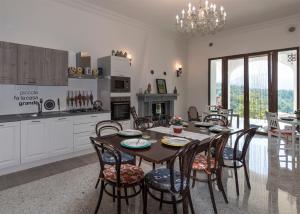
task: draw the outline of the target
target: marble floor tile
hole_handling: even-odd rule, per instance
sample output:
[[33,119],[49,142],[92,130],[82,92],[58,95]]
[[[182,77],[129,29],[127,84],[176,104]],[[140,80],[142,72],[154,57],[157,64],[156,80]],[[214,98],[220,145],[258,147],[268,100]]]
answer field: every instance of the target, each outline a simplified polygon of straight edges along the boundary
[[[266,214],[293,214],[300,213],[300,188],[299,151],[292,151],[289,143],[278,143],[275,139],[268,142],[268,138],[257,136],[251,143],[248,154],[248,165],[252,190],[248,189],[244,177],[244,173],[241,168],[238,173],[240,186],[240,197],[236,196],[235,184],[232,170],[225,169],[223,172],[223,183],[229,200],[229,204],[225,203],[221,194],[215,185],[214,192],[217,206],[219,213],[229,214],[233,213]],[[0,191],[0,213],[3,214],[55,214],[86,214],[93,213],[98,198],[99,190],[95,190],[94,187],[99,170],[99,163],[87,163],[87,165],[76,168],[70,169],[64,172],[46,177],[20,185]],[[192,198],[196,213],[202,213],[209,214],[213,212],[208,190],[207,184],[197,182],[195,188],[191,189]],[[138,214],[142,213],[141,195],[137,197],[130,199],[128,207],[123,201],[122,206],[122,213],[127,214]],[[104,196],[99,213],[107,214],[116,213],[116,203],[113,203],[112,199],[104,193]],[[172,213],[172,207],[168,205],[164,205],[162,210],[159,212],[159,203],[148,197],[148,213],[153,214],[164,213]],[[143,168],[147,171],[151,169],[151,165],[143,161]],[[18,174],[18,179],[22,179],[22,174]],[[180,211],[181,207],[179,204],[178,208]]]

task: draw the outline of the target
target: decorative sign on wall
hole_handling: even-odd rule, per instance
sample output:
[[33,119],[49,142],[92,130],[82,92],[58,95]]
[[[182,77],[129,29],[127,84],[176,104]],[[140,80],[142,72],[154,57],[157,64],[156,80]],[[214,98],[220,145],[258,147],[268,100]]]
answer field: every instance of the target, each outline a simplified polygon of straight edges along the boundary
[[18,103],[19,107],[34,105],[37,105],[39,98],[39,91],[36,89],[32,89],[26,88],[24,89],[20,88],[17,92],[16,96],[15,94],[14,96],[14,100]]

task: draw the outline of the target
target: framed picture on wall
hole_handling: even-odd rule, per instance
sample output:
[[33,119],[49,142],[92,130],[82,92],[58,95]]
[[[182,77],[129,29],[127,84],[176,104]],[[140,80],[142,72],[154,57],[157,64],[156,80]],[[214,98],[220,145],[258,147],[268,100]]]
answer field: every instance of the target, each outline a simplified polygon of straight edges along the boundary
[[157,90],[158,94],[167,94],[166,80],[164,79],[156,79]]

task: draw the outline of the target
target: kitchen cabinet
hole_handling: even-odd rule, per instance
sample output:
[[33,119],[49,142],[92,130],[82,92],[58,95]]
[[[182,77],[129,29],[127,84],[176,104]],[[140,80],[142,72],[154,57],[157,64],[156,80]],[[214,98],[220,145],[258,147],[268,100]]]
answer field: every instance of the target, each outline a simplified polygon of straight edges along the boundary
[[18,84],[27,85],[39,85],[42,81],[43,68],[45,48],[37,47],[26,45],[18,45]]
[[40,83],[40,85],[52,85],[61,86],[68,85],[68,71],[67,73],[68,67],[68,52],[66,51],[57,50],[45,48],[44,63],[44,65],[42,79]]
[[98,59],[98,67],[104,68],[103,69],[103,75],[106,76],[120,76],[129,77],[131,76],[130,71],[131,71],[130,66],[129,59],[123,57],[111,56],[107,56]]
[[49,149],[49,156],[55,156],[69,153],[73,152],[73,121],[71,117],[59,117],[61,118],[56,118],[48,119],[47,122],[47,128],[48,132],[47,132],[49,143],[48,141]]
[[17,83],[27,85],[37,85],[62,86],[68,84],[68,72],[67,74],[68,66],[68,52],[66,51],[38,47],[26,45],[18,45],[18,79]]
[[47,119],[40,119],[38,120],[31,120],[21,121],[21,163],[26,163],[46,158],[48,157],[48,152],[49,148],[47,134],[47,128],[46,123]]
[[9,122],[7,123],[0,123],[0,147],[1,145],[0,154],[0,169],[15,166],[20,164],[20,122]]
[[0,42],[0,84],[17,84],[17,57],[18,49],[16,44],[5,42]]
[[78,116],[74,117],[74,151],[79,151],[88,149],[92,148],[89,137],[93,136],[95,137],[96,136],[95,129],[96,124],[101,121],[106,120],[110,120],[110,113],[102,113],[100,114],[96,114],[85,116]]

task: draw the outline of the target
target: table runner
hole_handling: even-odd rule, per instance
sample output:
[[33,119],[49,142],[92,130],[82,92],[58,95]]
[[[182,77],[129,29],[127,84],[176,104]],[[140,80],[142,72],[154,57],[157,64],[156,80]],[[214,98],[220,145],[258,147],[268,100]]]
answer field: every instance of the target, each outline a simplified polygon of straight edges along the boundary
[[173,135],[177,137],[189,138],[190,139],[202,141],[203,140],[210,138],[212,136],[205,134],[197,133],[183,130],[182,133],[178,134],[174,133],[172,128],[163,127],[159,126],[161,127],[156,127],[148,129],[149,131],[153,131],[166,134]]

